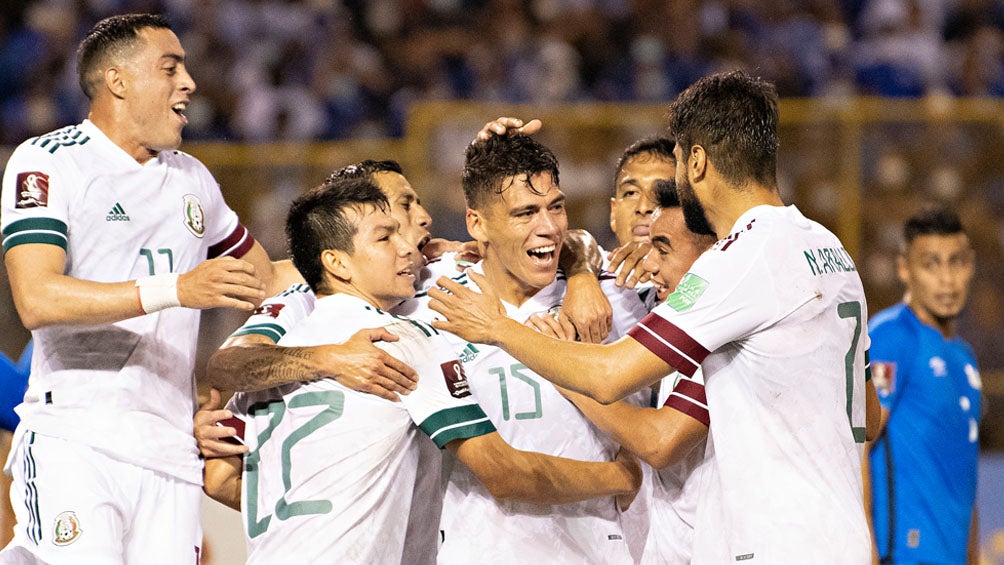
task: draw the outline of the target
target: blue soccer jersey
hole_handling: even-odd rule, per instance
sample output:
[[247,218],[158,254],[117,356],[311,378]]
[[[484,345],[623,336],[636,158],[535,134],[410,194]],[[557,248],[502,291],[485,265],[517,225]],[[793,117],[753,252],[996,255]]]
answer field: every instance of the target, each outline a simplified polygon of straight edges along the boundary
[[978,454],[978,431],[981,414],[981,382],[972,348],[960,338],[945,339],[938,330],[922,323],[906,304],[901,303],[877,314],[870,323],[872,373],[882,406],[890,413],[887,425],[870,453],[873,499],[873,520],[879,556],[896,563],[965,563],[969,530],[976,491]]

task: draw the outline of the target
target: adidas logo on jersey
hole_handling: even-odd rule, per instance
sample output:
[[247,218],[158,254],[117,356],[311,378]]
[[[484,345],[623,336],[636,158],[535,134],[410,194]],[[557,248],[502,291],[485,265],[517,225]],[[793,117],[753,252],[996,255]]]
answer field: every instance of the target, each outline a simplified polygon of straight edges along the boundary
[[126,214],[123,208],[120,203],[116,203],[113,207],[108,213],[106,217],[106,221],[130,221],[130,217]]
[[460,354],[460,359],[462,363],[467,364],[472,363],[480,352],[473,344],[469,343]]

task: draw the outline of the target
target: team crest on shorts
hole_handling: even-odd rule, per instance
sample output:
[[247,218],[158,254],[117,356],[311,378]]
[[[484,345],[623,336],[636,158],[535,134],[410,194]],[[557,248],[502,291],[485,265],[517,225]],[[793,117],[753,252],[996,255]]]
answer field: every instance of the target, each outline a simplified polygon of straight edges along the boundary
[[204,211],[201,202],[197,196],[192,194],[186,194],[183,198],[183,202],[184,224],[192,234],[199,238],[203,238],[205,231],[205,222]]
[[49,176],[40,172],[25,172],[17,175],[16,185],[18,191],[15,208],[47,207],[48,194],[49,190]]
[[55,520],[53,532],[53,543],[58,546],[65,546],[70,544],[77,540],[82,532],[78,519],[73,511],[64,511],[57,516]]

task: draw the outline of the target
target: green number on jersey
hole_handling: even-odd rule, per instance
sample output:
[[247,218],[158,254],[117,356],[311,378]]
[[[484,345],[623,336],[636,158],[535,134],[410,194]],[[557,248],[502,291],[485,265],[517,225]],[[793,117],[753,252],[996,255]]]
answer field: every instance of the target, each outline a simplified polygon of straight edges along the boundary
[[[526,383],[533,389],[535,406],[534,411],[521,412],[514,415],[515,419],[519,420],[528,419],[538,419],[542,417],[542,403],[539,383],[521,371],[528,369],[525,365],[519,363],[508,366],[508,373],[514,378]],[[510,417],[510,407],[508,391],[507,372],[505,368],[501,367],[489,369],[489,374],[497,375],[499,379],[503,420],[509,421]]]
[[857,301],[838,303],[837,311],[839,317],[844,319],[851,318],[855,319],[855,327],[850,346],[845,356],[844,364],[846,383],[846,409],[855,443],[865,443],[866,427],[854,427],[852,419],[852,402],[854,386],[854,360],[862,328],[861,311],[861,304]]
[[[288,501],[286,497],[291,487],[291,451],[294,445],[312,433],[341,416],[344,405],[344,393],[340,391],[315,391],[294,396],[289,401],[289,409],[313,406],[326,407],[308,421],[291,432],[282,444],[281,462],[284,493],[275,504],[274,514],[278,520],[285,520],[293,516],[328,513],[333,509],[329,500]],[[253,538],[267,531],[272,515],[267,515],[259,519],[258,494],[261,448],[268,440],[286,413],[287,406],[281,399],[253,405],[248,409],[252,417],[267,416],[269,420],[266,428],[259,434],[257,447],[245,457],[245,479],[248,537]]]
[[[149,275],[156,275],[156,267],[153,252],[152,250],[145,248],[140,248],[140,254],[147,258],[149,270]],[[165,255],[167,259],[168,267],[167,273],[174,273],[173,264],[173,251],[169,248],[160,248],[155,251],[161,255]]]

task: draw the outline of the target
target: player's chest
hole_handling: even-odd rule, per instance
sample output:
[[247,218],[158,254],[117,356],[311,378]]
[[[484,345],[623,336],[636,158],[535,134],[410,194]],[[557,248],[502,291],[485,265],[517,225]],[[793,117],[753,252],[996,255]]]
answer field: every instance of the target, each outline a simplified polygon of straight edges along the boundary
[[948,347],[933,347],[921,352],[916,358],[911,368],[909,392],[914,404],[921,407],[933,417],[940,418],[963,417],[979,420],[981,412],[981,393],[982,385],[979,371],[969,358],[958,350]]

